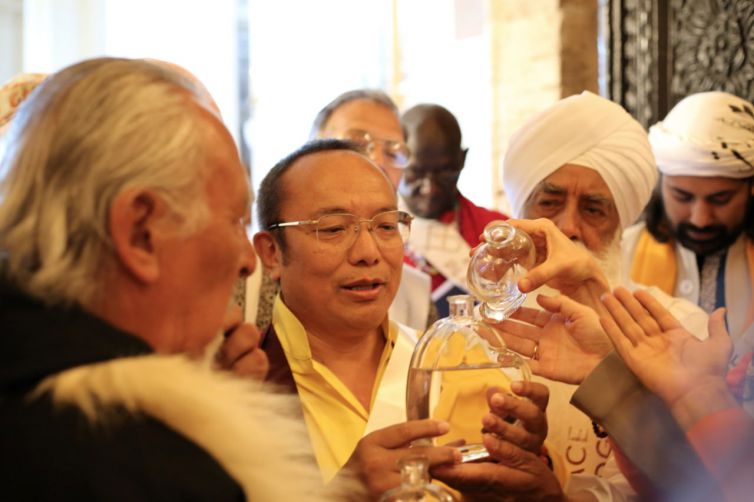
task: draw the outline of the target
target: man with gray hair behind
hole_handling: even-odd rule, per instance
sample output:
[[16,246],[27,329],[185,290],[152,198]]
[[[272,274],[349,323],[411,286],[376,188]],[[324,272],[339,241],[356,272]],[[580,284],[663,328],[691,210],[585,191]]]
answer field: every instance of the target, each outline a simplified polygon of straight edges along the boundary
[[[235,281],[254,270],[255,257],[246,233],[250,207],[249,183],[231,136],[219,118],[207,92],[199,83],[168,66],[139,60],[101,58],[77,63],[47,78],[18,110],[5,137],[7,147],[0,169],[0,416],[3,496],[11,500],[61,500],[290,500],[325,499],[301,421],[292,419],[295,402],[260,390],[258,383],[215,371],[198,356],[221,329]],[[253,328],[241,325],[234,328],[234,335]]]

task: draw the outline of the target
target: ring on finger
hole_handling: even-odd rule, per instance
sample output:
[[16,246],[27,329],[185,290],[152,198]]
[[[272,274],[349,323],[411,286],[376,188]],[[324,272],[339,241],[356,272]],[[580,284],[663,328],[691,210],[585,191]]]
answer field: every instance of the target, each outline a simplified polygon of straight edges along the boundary
[[540,342],[536,341],[534,347],[531,357],[531,360],[539,360],[539,343]]

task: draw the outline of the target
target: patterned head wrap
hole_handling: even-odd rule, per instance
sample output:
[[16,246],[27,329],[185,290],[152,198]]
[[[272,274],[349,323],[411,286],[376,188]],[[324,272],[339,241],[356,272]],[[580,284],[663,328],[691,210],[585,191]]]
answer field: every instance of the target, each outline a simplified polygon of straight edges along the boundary
[[754,107],[746,100],[725,92],[705,92],[688,96],[679,102],[668,114],[665,119],[650,128],[649,139],[660,171],[664,174],[673,176],[680,175],[706,177],[721,176],[731,178],[745,178],[754,176]]

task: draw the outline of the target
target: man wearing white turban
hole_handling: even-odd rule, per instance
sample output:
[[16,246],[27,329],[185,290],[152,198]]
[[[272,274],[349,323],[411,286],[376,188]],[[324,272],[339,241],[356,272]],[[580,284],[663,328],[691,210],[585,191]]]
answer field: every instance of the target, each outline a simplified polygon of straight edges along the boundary
[[[531,119],[510,139],[504,162],[503,181],[514,215],[520,218],[548,218],[568,237],[588,249],[599,261],[612,287],[626,283],[621,274],[620,245],[622,230],[636,220],[650,197],[658,176],[645,130],[619,105],[588,92],[563,99]],[[572,476],[566,489],[569,494],[587,492],[598,500],[632,500],[632,491],[616,468],[607,439],[594,437],[590,420],[569,404],[578,379],[553,373],[551,377],[560,380],[540,379],[552,389],[547,418],[551,428],[547,438],[563,453]],[[688,301],[673,299],[655,289],[661,302],[690,330],[702,338],[706,337],[706,315]],[[557,371],[566,374],[571,362],[564,358]],[[529,295],[527,303],[536,308],[535,295]]]
[[739,357],[754,348],[754,297],[752,293],[754,282],[754,128],[754,107],[747,101],[725,92],[705,92],[686,97],[671,110],[665,119],[650,128],[649,139],[662,177],[646,213],[646,222],[627,230],[624,240],[625,263],[634,281],[656,286],[672,295],[686,298],[710,312],[721,306],[726,307],[726,323],[735,345],[735,355]]
[[554,221],[570,239],[581,242],[593,253],[602,254],[613,241],[619,229],[631,225],[639,215],[650,195],[657,178],[654,162],[645,131],[631,116],[617,104],[586,91],[581,94],[564,99],[534,117],[511,138],[504,162],[503,179],[505,190],[516,217],[545,217]]

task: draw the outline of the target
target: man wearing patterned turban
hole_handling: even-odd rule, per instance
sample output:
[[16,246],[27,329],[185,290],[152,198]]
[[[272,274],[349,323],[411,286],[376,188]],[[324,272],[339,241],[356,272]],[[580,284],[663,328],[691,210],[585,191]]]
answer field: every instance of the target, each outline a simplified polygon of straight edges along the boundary
[[754,299],[752,292],[754,281],[754,209],[754,107],[745,100],[724,92],[705,92],[686,97],[671,110],[665,119],[650,128],[649,139],[662,177],[648,208],[644,222],[626,232],[624,252],[631,277],[638,282],[655,285],[672,295],[686,298],[710,312],[721,306],[727,307],[726,318],[728,328],[735,341],[747,330],[751,330],[754,319]]
[[624,239],[624,260],[633,280],[658,287],[671,295],[686,298],[708,312],[726,306],[726,325],[735,347],[731,364],[743,377],[739,383],[739,397],[750,413],[754,413],[754,366],[748,364],[754,345],[754,165],[754,106],[746,100],[725,92],[703,92],[686,97],[671,110],[665,119],[650,128],[649,139],[662,176],[645,215],[645,221],[627,230]]

